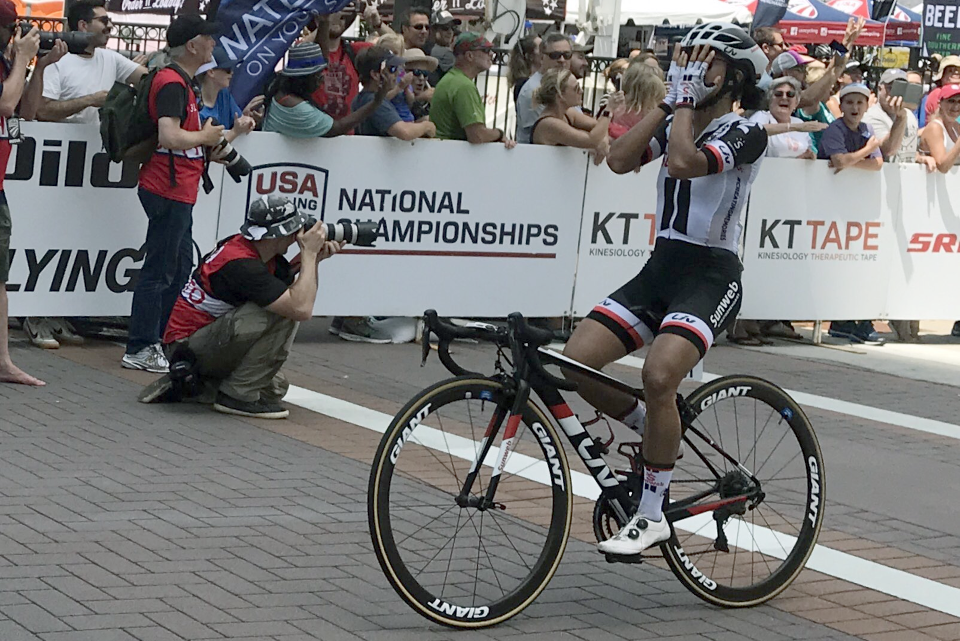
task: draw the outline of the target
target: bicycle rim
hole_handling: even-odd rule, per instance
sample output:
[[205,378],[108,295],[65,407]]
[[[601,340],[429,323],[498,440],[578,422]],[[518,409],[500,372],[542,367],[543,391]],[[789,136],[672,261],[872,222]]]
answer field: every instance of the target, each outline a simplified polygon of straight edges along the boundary
[[469,496],[475,499],[485,495],[506,422],[504,409],[512,402],[499,382],[468,377],[444,381],[423,392],[399,412],[383,437],[372,467],[368,497],[368,514],[373,542],[381,567],[398,594],[421,615],[442,624],[463,629],[491,626],[515,615],[532,602],[554,575],[567,541],[572,515],[569,468],[558,435],[548,417],[532,402],[527,403],[506,468],[501,472],[493,509],[460,508],[456,501],[491,423],[498,427]]
[[[723,551],[715,516],[724,516],[723,509],[707,511],[674,523],[674,536],[662,546],[666,560],[677,577],[699,598],[725,607],[745,607],[763,603],[783,591],[798,576],[815,545],[823,519],[824,483],[823,459],[814,432],[801,408],[779,387],[754,377],[734,376],[718,379],[699,388],[687,400],[696,416],[691,425],[713,441],[759,481],[763,495],[751,510],[749,501],[730,505],[722,529],[727,541],[727,551]],[[678,460],[670,490],[670,501],[678,501],[720,484],[724,489],[697,502],[700,506],[723,498],[744,494],[743,486],[751,486],[748,475],[718,453],[715,448],[688,429],[684,459]]]

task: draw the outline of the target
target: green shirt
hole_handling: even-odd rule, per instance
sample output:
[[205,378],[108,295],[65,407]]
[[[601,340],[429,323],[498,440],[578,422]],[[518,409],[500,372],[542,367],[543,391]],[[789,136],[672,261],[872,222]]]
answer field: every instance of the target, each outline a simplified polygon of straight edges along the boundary
[[431,102],[430,119],[436,126],[436,137],[440,139],[467,140],[465,129],[469,125],[485,122],[485,109],[475,82],[468,77],[459,68],[455,67],[446,73],[437,85]]

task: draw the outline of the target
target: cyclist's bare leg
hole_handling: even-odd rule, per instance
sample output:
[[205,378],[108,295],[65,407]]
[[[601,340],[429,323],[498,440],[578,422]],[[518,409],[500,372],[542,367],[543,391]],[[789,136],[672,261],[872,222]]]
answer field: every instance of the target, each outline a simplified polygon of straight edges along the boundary
[[643,441],[643,459],[653,467],[671,468],[676,461],[681,435],[681,425],[676,400],[677,391],[684,377],[700,361],[700,354],[696,346],[687,339],[675,334],[663,333],[656,337],[645,359],[642,375],[647,411],[647,425]]
[[[598,370],[626,355],[627,351],[622,342],[607,327],[592,319],[586,318],[578,326],[566,344],[563,355],[587,366]],[[632,396],[611,389],[602,384],[571,371],[563,369],[564,377],[578,384],[578,394],[599,411],[613,417],[621,417],[633,407],[636,401]]]

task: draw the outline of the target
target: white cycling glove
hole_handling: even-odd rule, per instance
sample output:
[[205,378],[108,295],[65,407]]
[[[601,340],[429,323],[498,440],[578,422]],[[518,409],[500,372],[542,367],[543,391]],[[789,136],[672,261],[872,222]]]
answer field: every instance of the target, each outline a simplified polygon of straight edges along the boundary
[[705,74],[709,65],[705,62],[690,62],[683,70],[677,89],[677,106],[695,107],[719,89],[716,85],[709,86],[705,84]]
[[666,77],[666,83],[667,92],[665,97],[663,103],[673,108],[676,104],[678,95],[678,85],[681,79],[683,68],[678,65],[676,61],[671,61]]

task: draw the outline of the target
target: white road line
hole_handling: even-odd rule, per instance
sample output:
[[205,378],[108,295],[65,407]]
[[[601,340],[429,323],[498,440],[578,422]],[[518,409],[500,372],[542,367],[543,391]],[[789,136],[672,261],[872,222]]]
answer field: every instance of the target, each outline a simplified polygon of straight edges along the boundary
[[[819,545],[817,545],[807,564],[808,568],[839,579],[935,610],[954,616],[960,616],[960,589]],[[357,404],[299,387],[291,386],[284,400],[300,407],[379,433],[384,433],[393,417]],[[460,437],[443,436],[437,431],[423,426],[417,430],[426,429],[419,441],[428,447],[468,460],[473,460],[476,444],[468,439]],[[756,525],[753,537],[738,530],[730,543],[746,550],[758,545],[775,556],[781,556],[772,553],[779,541],[787,542],[787,536]],[[549,483],[549,473],[543,461],[531,466],[533,459],[514,452],[509,465],[513,470],[520,471],[523,477],[544,484]],[[573,492],[580,497],[595,500],[599,494],[599,489],[592,477],[580,472],[572,471]],[[700,515],[683,523],[694,529],[705,523],[696,522],[697,518],[711,520],[709,515]]]
[[[830,398],[795,390],[784,390],[801,405],[848,415],[928,433],[952,438],[960,440],[960,426],[944,422]],[[642,370],[644,358],[627,355],[616,363]],[[704,372],[702,376],[702,382],[709,382],[721,376]]]

